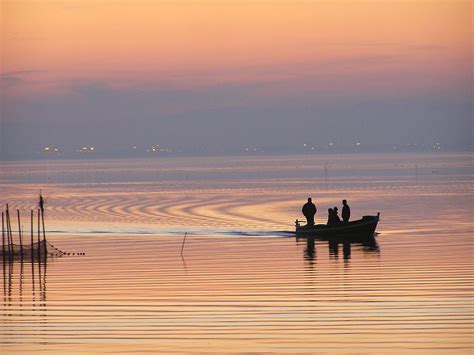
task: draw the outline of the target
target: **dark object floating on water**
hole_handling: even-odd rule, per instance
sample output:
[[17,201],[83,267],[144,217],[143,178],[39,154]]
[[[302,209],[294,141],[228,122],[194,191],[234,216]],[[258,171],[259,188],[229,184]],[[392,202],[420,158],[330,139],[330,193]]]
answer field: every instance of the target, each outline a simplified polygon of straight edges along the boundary
[[342,222],[336,225],[329,226],[324,224],[312,225],[307,225],[301,226],[298,220],[296,220],[296,236],[311,236],[323,238],[339,238],[349,240],[357,240],[371,238],[374,236],[378,221],[379,221],[380,213],[375,216],[363,216],[362,219],[346,223]]

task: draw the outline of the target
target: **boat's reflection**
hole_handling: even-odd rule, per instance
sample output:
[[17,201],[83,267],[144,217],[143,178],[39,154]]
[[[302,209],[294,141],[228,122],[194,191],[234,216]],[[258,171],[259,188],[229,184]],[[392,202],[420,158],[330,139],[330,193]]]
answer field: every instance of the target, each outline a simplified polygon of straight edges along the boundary
[[360,250],[364,253],[370,253],[378,255],[380,252],[380,248],[374,236],[362,239],[355,239],[351,240],[346,238],[321,238],[310,236],[303,237],[297,237],[297,243],[306,242],[306,245],[304,249],[304,258],[309,261],[315,260],[317,254],[317,250],[316,246],[322,246],[327,243],[329,251],[329,256],[333,258],[338,258],[342,249],[343,260],[347,260],[351,259],[352,249],[354,246],[356,250]]

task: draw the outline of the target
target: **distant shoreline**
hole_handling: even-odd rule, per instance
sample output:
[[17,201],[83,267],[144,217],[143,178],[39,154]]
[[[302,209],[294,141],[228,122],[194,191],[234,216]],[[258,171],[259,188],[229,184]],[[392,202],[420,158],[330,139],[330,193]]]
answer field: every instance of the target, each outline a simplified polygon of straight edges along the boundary
[[296,152],[282,153],[262,152],[245,154],[241,152],[229,153],[199,154],[185,154],[141,155],[134,156],[130,155],[118,156],[114,156],[106,154],[73,155],[59,156],[18,157],[6,158],[0,157],[0,162],[55,161],[71,161],[111,160],[158,160],[177,159],[200,158],[227,157],[235,158],[268,157],[282,156],[295,157],[310,157],[333,156],[350,156],[357,155],[374,156],[383,155],[404,156],[427,155],[431,156],[468,155],[472,155],[474,151],[450,150],[445,150],[441,151],[371,151],[373,152],[365,151],[356,152],[346,151],[319,151],[312,153]]

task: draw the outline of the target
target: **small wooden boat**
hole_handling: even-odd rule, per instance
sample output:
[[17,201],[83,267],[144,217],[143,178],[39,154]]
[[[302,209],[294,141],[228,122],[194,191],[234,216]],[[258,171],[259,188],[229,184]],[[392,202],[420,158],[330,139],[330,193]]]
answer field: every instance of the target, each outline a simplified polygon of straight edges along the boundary
[[323,238],[338,238],[352,240],[358,240],[366,238],[373,238],[380,216],[380,212],[375,216],[363,216],[362,219],[346,223],[342,222],[336,225],[331,225],[329,226],[324,224],[312,225],[307,225],[301,226],[299,221],[296,219],[296,236],[313,236]]

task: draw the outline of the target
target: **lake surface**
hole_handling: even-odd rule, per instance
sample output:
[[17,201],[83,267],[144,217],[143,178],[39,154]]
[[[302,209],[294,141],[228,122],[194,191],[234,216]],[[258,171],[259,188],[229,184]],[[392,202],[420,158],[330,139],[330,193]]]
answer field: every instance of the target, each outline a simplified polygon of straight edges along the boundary
[[[261,351],[294,352],[389,353],[473,353],[473,209],[472,154],[434,154],[411,154],[180,158],[22,162],[2,162],[0,174],[1,203],[22,211],[25,234],[29,233],[28,211],[35,209],[40,188],[46,199],[46,225],[49,241],[62,250],[87,254],[48,259],[47,264],[20,262],[3,264],[3,296],[0,315],[0,353],[41,351],[48,352],[257,352]],[[329,245],[328,241],[309,241],[292,236],[295,218],[303,219],[300,209],[310,195],[318,206],[317,223],[326,223],[328,209],[347,199],[352,209],[352,219],[381,212],[376,244]],[[184,232],[187,236],[181,257]]]

